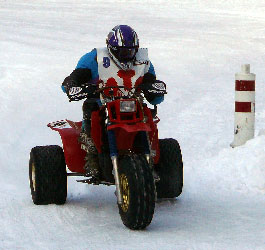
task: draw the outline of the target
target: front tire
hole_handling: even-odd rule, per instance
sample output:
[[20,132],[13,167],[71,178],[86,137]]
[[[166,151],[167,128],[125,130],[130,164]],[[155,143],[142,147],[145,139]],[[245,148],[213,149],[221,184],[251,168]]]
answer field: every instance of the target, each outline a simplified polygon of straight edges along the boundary
[[173,198],[177,197],[182,193],[183,183],[183,164],[181,150],[179,144],[177,140],[170,138],[165,139],[160,139],[159,141],[160,153],[160,157],[159,164],[154,167],[160,179],[156,184],[157,198]]
[[39,146],[32,148],[30,155],[29,166],[29,176],[31,193],[34,204],[38,205],[42,205],[54,203],[59,205],[65,203],[67,195],[67,176],[64,155],[62,148],[58,146],[54,145],[48,146]]
[[146,228],[151,222],[153,217],[155,205],[155,187],[153,175],[151,170],[147,162],[145,157],[142,155],[127,155],[122,158],[119,163],[119,172],[121,188],[121,191],[123,202],[121,205],[119,203],[119,212],[124,225],[129,228],[134,230]]

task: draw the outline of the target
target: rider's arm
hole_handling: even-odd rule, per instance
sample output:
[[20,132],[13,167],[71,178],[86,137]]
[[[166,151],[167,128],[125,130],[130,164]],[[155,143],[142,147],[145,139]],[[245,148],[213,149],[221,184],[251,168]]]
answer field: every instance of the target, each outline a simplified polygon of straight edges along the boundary
[[143,78],[142,85],[147,87],[143,92],[146,99],[150,104],[155,105],[160,104],[164,99],[164,95],[160,93],[151,92],[147,91],[148,86],[152,87],[152,84],[154,84],[156,80],[156,76],[154,68],[152,63],[150,62],[149,61],[148,70],[146,74],[145,74]]
[[98,78],[98,70],[97,57],[97,53],[96,49],[93,49],[92,51],[88,53],[81,57],[75,69],[69,76],[65,78],[63,83],[62,84],[62,88],[65,93],[67,89],[68,88],[73,86],[76,87],[81,87],[83,84],[92,82],[93,81]]

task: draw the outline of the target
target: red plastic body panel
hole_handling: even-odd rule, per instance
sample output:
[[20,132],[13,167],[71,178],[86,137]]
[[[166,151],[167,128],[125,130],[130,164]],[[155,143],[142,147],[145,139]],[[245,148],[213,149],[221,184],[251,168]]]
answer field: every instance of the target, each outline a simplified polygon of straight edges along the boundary
[[[150,109],[147,107],[143,107],[144,116],[147,117],[147,121],[143,123],[143,115],[141,110],[139,110],[140,106],[137,106],[137,110],[132,117],[134,119],[127,121],[123,116],[127,117],[128,113],[122,113],[114,118],[112,117],[116,122],[108,127],[108,130],[114,130],[115,132],[117,147],[120,150],[132,149],[136,134],[140,131],[144,131],[148,132],[149,140],[151,145],[151,149],[155,151],[156,155],[153,163],[158,164],[160,154],[159,147],[157,124],[158,120],[154,122]],[[71,172],[84,173],[85,156],[86,152],[82,150],[78,138],[81,131],[82,122],[75,122],[67,120],[65,121],[56,122],[55,125],[49,124],[47,126],[56,131],[60,134],[63,144],[66,165]],[[102,133],[102,121],[100,115],[100,111],[93,111],[91,119],[91,136],[99,153],[102,153],[102,146],[103,142]],[[119,102],[116,101],[115,108],[120,109]],[[67,124],[71,125],[68,128],[61,126]]]
[[[147,117],[147,120],[144,124],[143,119],[143,114],[138,103],[137,107],[136,112],[135,111],[131,117],[131,120],[126,120],[126,113],[119,112],[120,107],[120,103],[116,100],[117,101],[111,102],[108,105],[109,113],[111,120],[115,124],[108,126],[108,130],[114,130],[115,132],[117,146],[118,150],[124,150],[133,148],[134,139],[138,131],[148,131],[149,140],[151,145],[151,149],[156,152],[156,156],[154,158],[154,163],[157,164],[159,160],[160,153],[159,149],[159,145],[157,123],[159,122],[159,118],[155,123],[150,110],[148,107],[144,107],[143,109],[145,117]],[[115,109],[116,114],[114,118],[112,114],[111,110]]]
[[[116,100],[108,103],[107,106],[107,107],[109,111],[109,118],[110,122],[115,123],[124,123],[122,124],[128,123],[132,123],[141,122],[143,119],[143,114],[140,107],[140,104],[133,99],[127,99],[125,100]],[[123,113],[125,112],[120,112],[120,103],[124,101],[135,101],[136,105],[136,108],[135,112]],[[115,110],[115,116],[112,111],[112,110]]]
[[108,126],[108,130],[111,130],[116,128],[120,128],[124,130],[128,133],[136,132],[141,131],[151,131],[151,129],[149,125],[150,124],[146,124],[141,122],[142,123],[132,124],[116,124]]
[[125,130],[121,128],[116,128],[115,131],[116,140],[117,148],[120,150],[126,150],[132,148],[133,146],[134,139],[137,132],[131,132],[129,133]]
[[85,151],[81,149],[80,144],[78,141],[78,139],[81,129],[82,122],[74,122],[66,120],[70,124],[71,128],[58,128],[52,127],[48,125],[51,129],[56,131],[60,134],[63,144],[63,148],[65,157],[65,161],[67,166],[70,171],[80,173],[84,173],[84,166],[85,162],[84,158],[86,154],[86,152]]
[[132,125],[124,124],[120,124],[112,125],[108,127],[108,130],[114,130],[116,139],[117,147],[120,150],[125,150],[133,148],[133,145],[136,134],[140,131],[151,131],[150,127],[148,124],[140,123],[138,124]]

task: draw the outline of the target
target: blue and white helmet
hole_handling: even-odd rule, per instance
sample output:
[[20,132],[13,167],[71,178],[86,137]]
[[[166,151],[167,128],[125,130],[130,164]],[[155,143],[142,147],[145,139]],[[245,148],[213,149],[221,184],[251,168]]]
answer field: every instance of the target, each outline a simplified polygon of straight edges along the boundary
[[106,40],[107,46],[108,51],[110,56],[116,64],[119,67],[124,70],[126,70],[130,69],[133,64],[137,52],[139,47],[139,40],[137,34],[130,26],[124,25],[118,25],[113,28],[109,33]]

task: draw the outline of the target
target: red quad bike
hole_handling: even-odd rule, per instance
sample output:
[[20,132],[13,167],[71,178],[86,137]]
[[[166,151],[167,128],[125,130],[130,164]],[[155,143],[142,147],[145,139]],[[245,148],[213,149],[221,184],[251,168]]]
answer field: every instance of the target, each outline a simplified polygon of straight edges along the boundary
[[[100,168],[100,174],[97,178],[87,175],[84,170],[86,152],[82,148],[79,138],[82,127],[82,122],[72,122],[70,119],[47,124],[51,129],[59,132],[63,143],[63,149],[58,145],[38,146],[31,149],[29,164],[29,173],[31,193],[33,202],[38,205],[45,204],[64,204],[67,196],[67,176],[84,176],[85,180],[77,180],[84,183],[95,184],[116,185],[116,193],[120,216],[124,225],[131,229],[144,229],[150,224],[153,217],[156,198],[175,198],[181,194],[183,183],[183,166],[181,150],[177,141],[171,138],[167,139],[158,139],[157,123],[160,121],[156,114],[157,108],[151,109],[144,103],[141,93],[137,94],[123,87],[104,87],[96,91],[101,92],[101,104],[99,110],[93,112],[91,119],[91,135],[97,150]],[[123,93],[123,97],[117,97],[117,91]],[[66,170],[66,165],[70,172]]]

